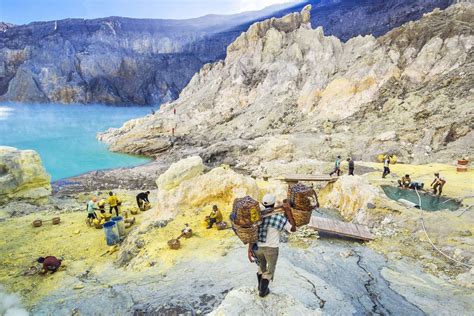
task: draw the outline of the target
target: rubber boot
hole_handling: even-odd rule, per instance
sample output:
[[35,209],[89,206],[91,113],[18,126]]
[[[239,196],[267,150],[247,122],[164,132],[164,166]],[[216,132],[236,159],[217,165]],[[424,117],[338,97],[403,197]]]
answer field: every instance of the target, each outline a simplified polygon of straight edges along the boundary
[[263,278],[262,277],[260,285],[259,294],[260,297],[264,297],[268,295],[270,291],[268,287],[270,280]]
[[260,291],[261,282],[262,276],[262,274],[257,273],[258,285],[258,290]]

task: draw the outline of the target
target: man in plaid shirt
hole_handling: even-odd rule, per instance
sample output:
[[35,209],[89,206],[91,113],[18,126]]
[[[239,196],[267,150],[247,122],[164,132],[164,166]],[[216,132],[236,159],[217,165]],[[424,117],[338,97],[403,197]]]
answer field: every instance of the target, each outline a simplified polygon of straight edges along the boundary
[[[273,278],[278,258],[279,244],[281,232],[284,230],[291,232],[296,231],[296,227],[292,218],[291,219],[292,223],[284,216],[280,214],[274,214],[264,218],[259,226],[258,235],[258,242],[255,244],[249,244],[248,255],[250,261],[253,262],[256,260],[259,268],[257,274],[259,285],[258,287],[260,296],[263,297],[269,294],[268,284]],[[264,196],[262,203],[266,209],[272,209],[275,204],[275,196],[268,194]],[[289,206],[286,202],[283,206],[286,212],[290,211]]]

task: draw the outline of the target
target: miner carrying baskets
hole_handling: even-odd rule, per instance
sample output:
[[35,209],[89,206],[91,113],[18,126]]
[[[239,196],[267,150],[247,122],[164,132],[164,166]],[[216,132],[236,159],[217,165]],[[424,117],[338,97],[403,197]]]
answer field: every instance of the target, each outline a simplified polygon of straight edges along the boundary
[[283,206],[275,207],[276,199],[274,195],[268,194],[262,198],[262,208],[259,203],[250,197],[238,198],[234,200],[233,209],[231,216],[232,226],[235,232],[244,244],[248,244],[248,257],[251,262],[256,262],[258,266],[258,270],[257,274],[259,295],[263,297],[269,294],[269,283],[273,278],[278,258],[280,238],[282,231],[292,232],[296,231],[296,227],[308,224],[311,214],[313,208],[318,206],[316,193],[311,189],[305,186],[299,185],[294,186],[290,186],[288,190],[288,199],[283,201]]
[[[268,284],[273,278],[277,262],[280,238],[281,232],[284,230],[296,232],[296,227],[291,212],[290,206],[285,202],[282,207],[275,208],[275,196],[268,194],[262,200],[263,207],[261,208],[258,202],[249,197],[234,200],[233,210],[231,217],[233,228],[239,238],[246,244],[248,244],[248,257],[251,262],[256,262],[258,266],[258,270],[257,274],[259,295],[263,297],[269,294]],[[285,215],[279,214],[283,212]]]

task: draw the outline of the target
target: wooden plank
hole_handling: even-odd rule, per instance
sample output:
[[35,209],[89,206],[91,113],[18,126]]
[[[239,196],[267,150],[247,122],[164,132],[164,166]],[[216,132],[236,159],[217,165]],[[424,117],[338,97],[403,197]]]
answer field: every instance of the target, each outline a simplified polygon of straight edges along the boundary
[[357,225],[352,223],[348,223],[331,219],[313,216],[311,219],[309,226],[321,232],[329,233],[342,236],[347,237],[368,241],[374,239],[367,227],[361,225]]
[[297,174],[290,174],[280,177],[275,178],[281,180],[288,182],[309,181],[318,181],[333,182],[337,180],[339,178],[325,175],[317,175]]

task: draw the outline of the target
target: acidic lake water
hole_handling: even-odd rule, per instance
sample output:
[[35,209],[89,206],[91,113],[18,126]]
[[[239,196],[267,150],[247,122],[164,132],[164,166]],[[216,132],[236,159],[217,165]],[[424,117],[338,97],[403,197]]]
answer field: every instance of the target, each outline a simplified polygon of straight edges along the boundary
[[51,176],[53,181],[81,174],[88,171],[138,165],[150,160],[146,158],[109,152],[106,145],[97,141],[96,134],[111,127],[119,127],[127,120],[143,116],[151,112],[151,107],[117,107],[98,105],[35,105],[0,104],[0,145],[15,147],[21,149],[32,149],[38,152],[46,169]]
[[[461,204],[457,201],[448,197],[440,196],[436,196],[422,192],[418,191],[420,195],[422,208],[426,211],[435,211],[447,209],[453,211],[454,211],[460,208]],[[419,200],[418,196],[414,190],[410,189],[400,189],[402,188],[386,185],[382,185],[382,188],[385,193],[390,199],[398,201],[400,199],[404,199],[418,205],[419,204]]]

